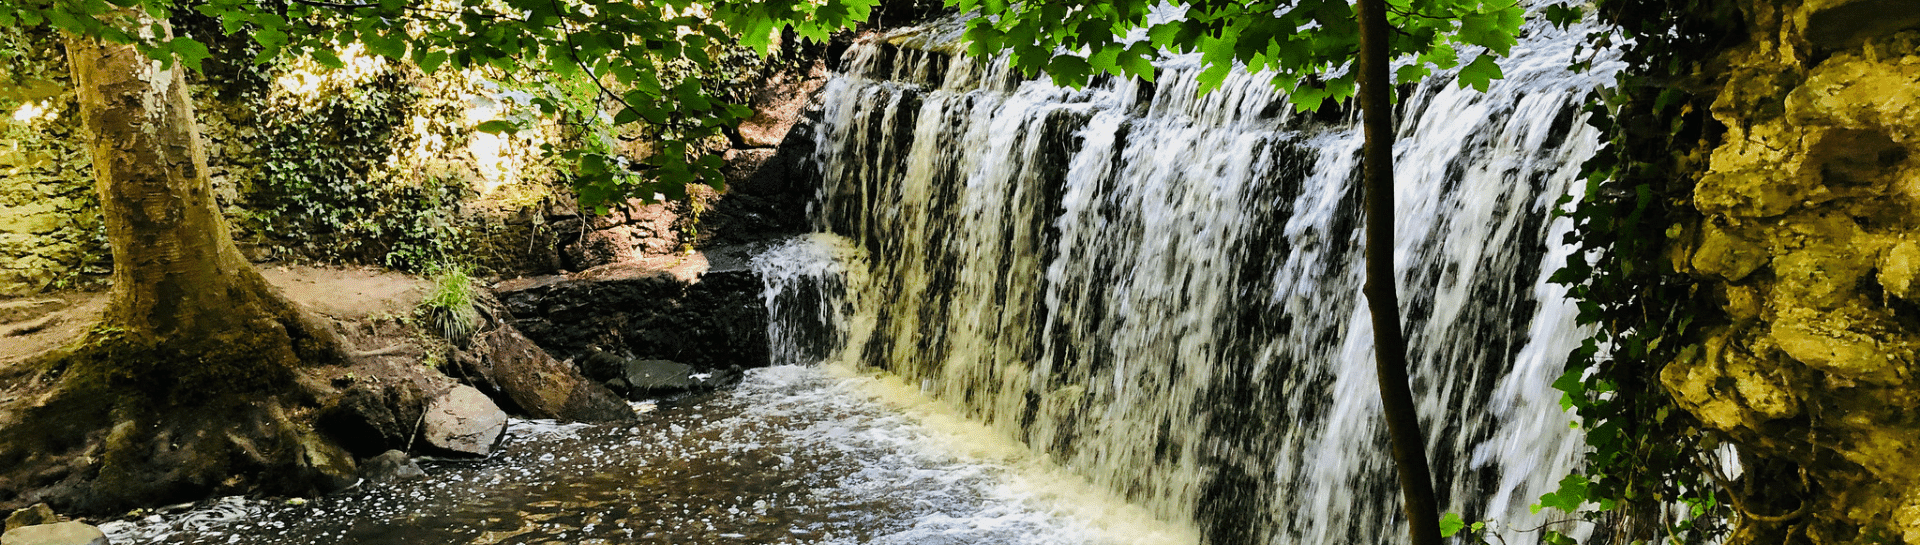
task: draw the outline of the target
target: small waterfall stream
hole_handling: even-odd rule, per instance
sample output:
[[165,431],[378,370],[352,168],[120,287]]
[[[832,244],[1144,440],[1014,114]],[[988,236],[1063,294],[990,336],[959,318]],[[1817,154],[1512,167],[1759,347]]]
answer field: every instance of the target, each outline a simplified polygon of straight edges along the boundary
[[[947,55],[952,29],[856,45],[845,72],[826,85],[817,135],[824,190],[817,212],[820,230],[845,236],[860,270],[845,281],[808,280],[828,313],[775,321],[846,345],[840,360],[897,374],[1096,483],[1173,520],[1197,523],[1211,543],[1388,543],[1405,534],[1372,371],[1370,325],[1362,300],[1358,208],[1359,128],[1343,114],[1297,115],[1263,78],[1236,72],[1213,94],[1195,96],[1196,57],[1166,58],[1156,84],[1108,78],[1080,91],[1015,77],[1003,61],[982,62]],[[1548,219],[1551,203],[1571,191],[1597,136],[1578,119],[1579,98],[1607,78],[1610,68],[1577,75],[1564,70],[1584,29],[1562,31],[1533,26],[1488,93],[1463,90],[1441,77],[1403,98],[1399,145],[1397,258],[1416,394],[1446,509],[1524,529],[1546,521],[1527,508],[1576,462],[1580,443],[1549,384],[1581,337],[1563,290],[1544,281],[1566,259],[1565,222]],[[804,301],[770,281],[769,306]]]
[[[593,425],[514,420],[496,454],[484,460],[427,460],[424,480],[362,484],[312,501],[229,498],[138,513],[102,526],[118,544],[466,543],[1179,544],[1386,544],[1403,536],[1386,438],[1378,423],[1367,316],[1361,302],[1356,182],[1359,135],[1345,114],[1297,115],[1259,78],[1237,73],[1212,95],[1195,97],[1192,58],[1166,59],[1157,85],[1113,79],[1076,91],[1013,77],[1004,65],[930,53],[951,36],[938,30],[913,37],[919,48],[866,43],[823,91],[822,118],[814,127],[824,190],[815,210],[821,232],[776,245],[752,261],[762,279],[775,367],[751,370],[734,390],[635,403],[637,422]],[[1577,98],[1608,76],[1563,71],[1585,29],[1534,29],[1503,65],[1507,77],[1483,95],[1437,80],[1402,100],[1398,254],[1415,384],[1446,508],[1526,530],[1546,521],[1526,509],[1576,462],[1579,443],[1548,384],[1581,337],[1561,290],[1543,281],[1568,255],[1564,224],[1545,213],[1573,184],[1596,136],[1577,119]]]

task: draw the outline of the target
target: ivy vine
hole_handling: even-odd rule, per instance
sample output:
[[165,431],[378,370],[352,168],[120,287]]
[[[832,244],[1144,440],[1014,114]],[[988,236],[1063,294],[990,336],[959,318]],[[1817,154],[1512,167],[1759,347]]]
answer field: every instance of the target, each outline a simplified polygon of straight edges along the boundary
[[[1562,405],[1578,414],[1589,448],[1583,469],[1562,479],[1560,490],[1543,497],[1539,506],[1576,514],[1596,524],[1593,541],[1617,543],[1655,542],[1708,543],[1725,534],[1729,513],[1722,494],[1701,466],[1702,454],[1715,449],[1715,438],[1675,404],[1659,382],[1660,369],[1699,341],[1699,332],[1720,318],[1699,285],[1673,268],[1677,242],[1700,216],[1690,203],[1694,180],[1725,129],[1708,114],[1715,93],[1702,83],[1694,64],[1731,45],[1741,34],[1740,16],[1733,4],[1706,0],[1600,0],[1593,5],[1605,27],[1589,36],[1589,47],[1618,47],[1628,67],[1618,74],[1615,86],[1589,93],[1584,107],[1589,123],[1606,135],[1600,150],[1583,167],[1586,183],[1582,196],[1563,198],[1559,212],[1575,221],[1570,241],[1580,248],[1553,277],[1578,302],[1579,321],[1594,332],[1569,358],[1566,373],[1552,385],[1565,393]],[[1549,531],[1547,542],[1571,543],[1567,536]]]

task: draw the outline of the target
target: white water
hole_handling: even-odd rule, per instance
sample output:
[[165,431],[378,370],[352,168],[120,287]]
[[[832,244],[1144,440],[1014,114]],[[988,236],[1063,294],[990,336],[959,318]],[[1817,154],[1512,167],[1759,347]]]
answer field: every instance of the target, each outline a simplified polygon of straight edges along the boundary
[[[850,238],[852,266],[807,277],[847,276],[810,327],[832,331],[845,365],[885,369],[1167,520],[1198,525],[1213,543],[1388,543],[1404,534],[1374,386],[1368,317],[1362,301],[1356,188],[1360,135],[1351,123],[1293,114],[1263,79],[1237,73],[1208,97],[1195,97],[1192,58],[1165,59],[1157,88],[1111,80],[1079,91],[1010,77],[1005,66],[869,44],[852,49],[850,68],[827,85],[817,134],[824,180],[819,228]],[[1559,243],[1567,225],[1546,218],[1551,202],[1569,192],[1597,137],[1575,115],[1580,97],[1607,77],[1607,69],[1579,76],[1562,71],[1583,32],[1536,29],[1504,64],[1506,76],[1483,95],[1439,80],[1404,99],[1397,158],[1399,222],[1396,250],[1416,393],[1447,510],[1527,529],[1545,521],[1526,509],[1573,466],[1581,445],[1549,384],[1580,337],[1562,290],[1544,282],[1571,251]],[[770,303],[788,281],[770,273]]]

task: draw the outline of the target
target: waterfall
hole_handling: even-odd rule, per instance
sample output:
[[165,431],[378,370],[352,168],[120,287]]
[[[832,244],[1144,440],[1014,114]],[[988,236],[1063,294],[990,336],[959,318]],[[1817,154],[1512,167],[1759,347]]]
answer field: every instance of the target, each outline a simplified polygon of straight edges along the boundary
[[[1156,83],[1106,77],[1080,91],[1021,79],[1005,63],[953,56],[950,27],[854,46],[844,71],[826,85],[815,130],[823,191],[815,213],[822,236],[781,247],[755,263],[766,277],[775,351],[800,364],[829,359],[897,374],[1099,485],[1168,519],[1197,524],[1211,543],[1392,543],[1406,532],[1373,375],[1370,326],[1363,301],[1358,186],[1360,131],[1349,113],[1296,114],[1263,77],[1237,72],[1211,94],[1197,96],[1197,57],[1163,58]],[[1574,323],[1575,308],[1545,279],[1573,251],[1561,241],[1570,226],[1548,215],[1554,200],[1576,189],[1578,169],[1599,138],[1579,117],[1579,97],[1609,78],[1613,66],[1578,75],[1564,70],[1586,30],[1532,27],[1485,94],[1437,77],[1400,100],[1396,253],[1413,383],[1444,508],[1501,528],[1532,529],[1548,519],[1527,509],[1577,462],[1581,441],[1548,385],[1584,334]]]

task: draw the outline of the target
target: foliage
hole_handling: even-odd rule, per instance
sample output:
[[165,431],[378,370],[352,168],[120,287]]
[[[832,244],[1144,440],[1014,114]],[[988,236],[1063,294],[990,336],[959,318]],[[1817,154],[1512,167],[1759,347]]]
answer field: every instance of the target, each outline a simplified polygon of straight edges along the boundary
[[[1354,94],[1359,35],[1352,6],[1344,0],[1256,0],[1237,2],[1179,2],[1156,8],[1159,3],[1140,0],[1081,2],[1009,2],[1005,0],[949,0],[950,4],[987,15],[971,21],[967,33],[973,55],[1007,49],[1014,65],[1030,74],[1043,70],[1061,85],[1082,86],[1096,73],[1138,77],[1151,81],[1155,75],[1152,63],[1162,52],[1200,52],[1205,69],[1200,76],[1202,92],[1216,88],[1235,65],[1270,73],[1276,86],[1289,92],[1289,99],[1298,109],[1314,109],[1329,100],[1342,101]],[[1437,69],[1459,68],[1460,84],[1484,90],[1489,81],[1502,76],[1493,58],[1505,55],[1516,42],[1525,9],[1511,0],[1397,0],[1388,2],[1390,57],[1406,61],[1394,76],[1401,83],[1417,82]],[[1183,17],[1154,17],[1153,10],[1184,9]],[[1560,20],[1573,18],[1562,5],[1546,11]]]
[[[696,144],[751,114],[750,109],[724,100],[696,77],[673,77],[662,68],[681,61],[696,67],[715,67],[715,47],[735,43],[764,52],[784,29],[810,40],[824,41],[830,32],[867,19],[875,0],[780,0],[736,3],[683,0],[639,4],[613,0],[467,0],[414,3],[406,0],[343,3],[314,0],[262,4],[245,0],[209,0],[190,9],[218,21],[222,34],[250,36],[258,47],[257,60],[308,55],[325,67],[343,66],[337,49],[357,41],[375,56],[414,64],[424,71],[491,67],[507,73],[546,73],[593,82],[607,100],[617,102],[613,122],[675,127],[656,144],[658,152],[636,163],[593,149],[554,149],[555,156],[573,165],[575,186],[584,202],[600,207],[624,196],[651,200],[655,194],[676,194],[693,182],[722,187],[721,158],[700,152]],[[13,0],[0,4],[0,27],[41,26],[135,45],[153,58],[197,68],[212,54],[200,36],[181,35],[170,38],[137,25],[136,9],[162,20],[187,7],[170,0]],[[536,97],[532,103],[548,116],[560,113],[566,106],[549,97]],[[526,128],[506,120],[481,126],[482,130],[508,132]]]
[[1692,173],[1701,172],[1708,152],[1724,130],[1707,114],[1713,93],[1693,91],[1693,60],[1726,45],[1726,39],[1738,31],[1739,17],[1730,3],[1707,1],[1603,0],[1595,4],[1601,19],[1617,26],[1589,36],[1591,48],[1620,44],[1627,66],[1612,89],[1596,90],[1587,99],[1588,122],[1607,136],[1597,154],[1582,167],[1588,183],[1579,199],[1563,198],[1561,212],[1576,223],[1570,240],[1580,248],[1553,277],[1578,301],[1579,321],[1596,329],[1570,357],[1565,374],[1552,385],[1566,393],[1562,405],[1578,413],[1589,447],[1584,470],[1563,479],[1560,490],[1542,498],[1540,506],[1579,514],[1598,523],[1614,542],[1650,541],[1660,536],[1675,542],[1711,542],[1723,530],[1726,510],[1716,488],[1697,464],[1712,441],[1689,415],[1675,406],[1658,381],[1659,369],[1693,347],[1713,313],[1696,284],[1673,270],[1669,245],[1699,214],[1691,207]]
[[419,112],[419,91],[388,70],[360,85],[294,102],[267,90],[243,94],[241,105],[259,113],[252,124],[258,128],[258,147],[249,159],[257,162],[257,171],[242,190],[245,207],[242,226],[271,240],[275,246],[327,261],[376,262],[402,270],[419,270],[446,257],[442,254],[461,235],[454,219],[459,202],[473,191],[465,179],[442,172],[418,172],[416,162],[395,160],[424,136],[416,133],[407,124],[411,118],[437,127],[435,137],[458,133],[445,125],[454,112]]
[[442,266],[433,276],[434,290],[421,302],[421,309],[435,329],[442,337],[451,341],[461,341],[474,332],[478,324],[479,314],[475,305],[476,291],[471,278],[465,268],[457,266]]

